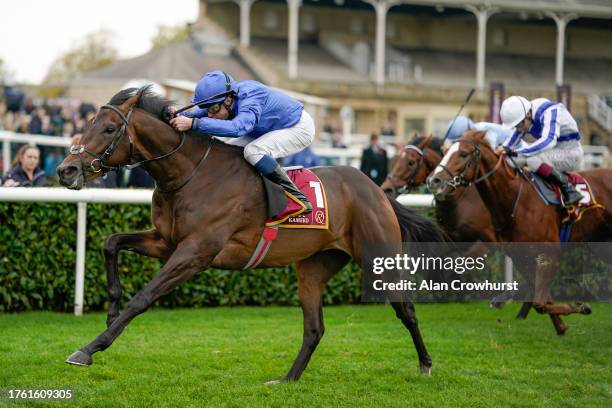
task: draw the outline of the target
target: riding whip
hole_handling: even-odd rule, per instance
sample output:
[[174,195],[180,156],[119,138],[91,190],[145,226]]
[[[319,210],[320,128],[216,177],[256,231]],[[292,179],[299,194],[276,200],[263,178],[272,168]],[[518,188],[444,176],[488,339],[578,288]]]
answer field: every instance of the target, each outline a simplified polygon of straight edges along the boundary
[[475,90],[476,89],[472,88],[471,89],[459,109],[459,110],[455,116],[447,130],[445,135],[443,139],[442,138],[442,143],[446,142],[445,141],[448,137],[450,130],[458,117],[471,98],[475,91]]

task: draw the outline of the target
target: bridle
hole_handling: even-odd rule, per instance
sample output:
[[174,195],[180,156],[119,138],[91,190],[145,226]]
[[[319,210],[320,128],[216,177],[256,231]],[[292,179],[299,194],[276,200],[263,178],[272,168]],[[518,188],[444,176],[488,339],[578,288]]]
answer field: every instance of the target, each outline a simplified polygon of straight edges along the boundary
[[[488,172],[484,175],[471,182],[465,181],[465,175],[473,163],[480,163],[481,155],[480,147],[475,142],[467,140],[466,142],[471,142],[475,149],[470,153],[470,157],[459,174],[455,176],[442,164],[439,165],[452,179],[446,183],[454,189],[460,186],[466,187],[462,194],[473,184],[477,184],[485,180],[494,174],[503,163],[508,171],[508,166],[504,158],[504,156],[508,157],[515,167],[517,173],[515,173],[514,178],[518,177],[520,175],[528,181],[529,181],[525,174],[510,155],[500,154],[496,165]],[[511,214],[511,218],[514,220],[523,188],[523,183],[519,182],[519,186]]]
[[493,175],[502,164],[504,156],[500,154],[497,162],[493,169],[488,172],[484,175],[471,182],[466,180],[465,176],[470,167],[474,164],[478,165],[480,163],[481,155],[481,150],[477,143],[468,140],[467,142],[472,143],[474,149],[470,154],[468,159],[464,166],[458,174],[454,175],[445,165],[441,164],[437,165],[440,167],[450,176],[451,180],[447,181],[447,184],[454,189],[461,187],[468,187],[473,184],[477,184]]
[[[409,193],[416,187],[417,187],[414,181],[414,178],[420,169],[424,162],[428,168],[431,169],[429,163],[426,162],[424,158],[424,154],[423,150],[419,147],[415,145],[406,145],[402,150],[412,150],[416,152],[419,156],[419,160],[415,169],[409,175],[405,184],[399,188],[394,184],[393,184],[391,189],[393,193],[398,195],[402,194]],[[399,181],[403,181],[400,177],[391,173],[386,177],[393,182],[394,180]],[[403,160],[408,160],[401,157]]]
[[[133,143],[132,138],[127,130],[132,113],[131,108],[126,117],[120,109],[115,106],[106,104],[99,109],[109,109],[118,114],[123,123],[119,129],[117,129],[110,144],[101,155],[89,150],[84,144],[74,145],[70,147],[70,154],[79,156],[80,160],[83,161],[82,154],[85,153],[95,158],[90,162],[88,169],[93,173],[106,172],[123,168],[130,170],[146,163],[160,160],[169,157],[178,151],[183,146],[185,139],[184,131],[179,133],[180,141],[178,145],[169,152],[159,156],[143,160],[137,163],[115,166],[110,166],[106,164],[107,160],[114,154],[120,143],[124,135],[127,134],[129,142],[129,153],[127,162],[130,163],[133,157]],[[190,182],[202,164],[208,156],[214,143],[214,138],[209,138],[209,143],[207,148],[204,153],[196,164],[190,176],[174,188],[164,190],[157,186],[157,191],[164,193],[169,193],[178,191]]]
[[132,109],[129,110],[127,116],[119,109],[115,106],[106,104],[99,109],[109,109],[119,115],[123,123],[120,128],[116,130],[111,142],[102,154],[100,155],[88,149],[85,145],[81,144],[74,145],[70,147],[70,154],[79,156],[83,161],[81,154],[86,153],[94,158],[89,164],[88,169],[94,173],[98,173],[102,171],[106,172],[121,169],[121,168],[132,169],[140,166],[145,163],[160,160],[170,156],[180,149],[184,143],[185,137],[183,132],[180,133],[180,142],[172,151],[157,157],[146,159],[136,163],[117,166],[109,166],[106,163],[117,149],[124,135],[127,134],[129,143],[129,153],[127,162],[131,163],[133,155],[133,141],[131,136],[127,130],[132,113]]

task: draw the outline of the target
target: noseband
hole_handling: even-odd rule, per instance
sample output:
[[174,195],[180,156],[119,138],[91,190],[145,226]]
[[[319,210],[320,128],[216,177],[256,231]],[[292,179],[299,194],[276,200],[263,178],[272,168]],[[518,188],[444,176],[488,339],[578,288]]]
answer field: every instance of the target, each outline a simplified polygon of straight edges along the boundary
[[89,164],[90,172],[97,173],[102,171],[106,172],[122,168],[133,169],[145,163],[162,159],[170,156],[180,149],[184,143],[185,137],[183,132],[180,133],[180,142],[173,150],[163,155],[149,159],[144,160],[133,164],[114,166],[110,166],[106,164],[107,160],[115,153],[124,135],[127,134],[129,143],[129,153],[127,162],[131,163],[133,155],[133,143],[132,138],[127,129],[132,113],[132,109],[128,112],[127,116],[119,109],[115,106],[106,104],[99,109],[109,109],[119,115],[123,123],[119,129],[117,129],[110,144],[101,155],[91,151],[84,144],[74,145],[70,147],[70,154],[80,156],[83,152],[95,158]]
[[467,181],[464,177],[473,163],[479,164],[481,157],[481,150],[477,143],[470,141],[475,149],[471,152],[468,160],[458,175],[454,175],[445,165],[441,164],[437,165],[440,167],[452,178],[446,183],[455,190],[458,187],[468,187],[472,184],[477,184],[491,176],[500,166],[503,160],[504,155],[500,155],[498,160],[494,168],[484,175],[473,181]]
[[[420,169],[420,168],[424,162],[424,153],[422,149],[415,145],[406,145],[403,150],[414,150],[420,157],[417,165],[415,169],[411,173],[408,177],[406,183],[402,187],[398,188],[394,185],[392,186],[392,190],[394,194],[401,194],[410,193],[416,186],[414,182],[414,178]],[[402,181],[400,177],[393,174],[389,174],[386,178],[392,181],[397,180]]]

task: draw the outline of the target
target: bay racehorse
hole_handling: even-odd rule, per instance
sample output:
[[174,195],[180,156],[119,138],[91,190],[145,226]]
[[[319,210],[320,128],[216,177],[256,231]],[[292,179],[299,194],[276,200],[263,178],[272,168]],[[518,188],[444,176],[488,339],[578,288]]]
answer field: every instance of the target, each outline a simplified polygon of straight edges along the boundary
[[[489,211],[483,202],[475,186],[470,186],[466,188],[458,186],[456,195],[437,198],[435,202],[435,213],[439,226],[446,232],[450,239],[456,242],[497,242],[496,236]],[[381,186],[387,193],[394,197],[424,185],[429,174],[438,166],[443,156],[440,140],[430,136],[416,138],[401,150],[387,178]],[[508,291],[497,296],[491,300],[490,305],[500,308],[511,298],[514,292]],[[531,302],[524,302],[521,308],[517,314],[517,318],[522,319],[526,318],[531,308]],[[516,258],[515,263],[518,268],[531,269],[536,266],[527,259]]]
[[[262,179],[244,159],[242,148],[228,145],[212,137],[196,133],[178,134],[168,123],[170,102],[142,88],[121,91],[99,110],[85,131],[80,145],[71,147],[71,153],[57,169],[61,184],[74,189],[114,168],[140,163],[157,182],[152,201],[152,227],[149,231],[113,234],[105,240],[104,250],[110,303],[106,329],[91,342],[67,358],[67,362],[76,365],[92,365],[92,355],[109,347],[131,320],[151,307],[156,300],[207,267],[239,270],[249,261],[264,227],[266,206]],[[443,239],[443,234],[434,223],[388,198],[383,191],[358,170],[350,167],[322,167],[314,169],[327,191],[329,210],[329,229],[280,229],[277,238],[260,267],[275,267],[297,262],[298,288],[304,322],[303,343],[295,361],[283,380],[299,380],[323,334],[322,294],[328,280],[352,258],[360,263],[366,244],[394,242],[401,251],[401,240],[437,241]],[[116,260],[121,249],[160,259],[165,262],[159,273],[120,310],[121,289]],[[421,373],[429,375],[432,363],[419,329],[413,304],[407,300],[391,303],[398,317],[411,334],[418,355]]]
[[[499,242],[523,242],[560,243],[560,222],[564,214],[560,209],[546,205],[527,179],[509,165],[504,155],[496,155],[485,136],[485,132],[477,131],[468,131],[451,147],[427,182],[430,189],[436,197],[442,199],[460,194],[458,187],[468,187],[474,185],[491,215],[496,237]],[[612,169],[594,169],[580,172],[589,182],[596,198],[602,206],[585,212],[581,221],[573,225],[569,241],[609,241],[612,237]],[[574,313],[590,314],[591,310],[586,304],[553,304],[550,292],[550,286],[557,270],[558,256],[558,246],[553,246],[554,250],[546,249],[544,262],[536,262],[535,281],[534,308],[541,313],[549,313],[558,335],[563,335],[568,328],[559,316]],[[533,259],[542,254],[534,253]]]

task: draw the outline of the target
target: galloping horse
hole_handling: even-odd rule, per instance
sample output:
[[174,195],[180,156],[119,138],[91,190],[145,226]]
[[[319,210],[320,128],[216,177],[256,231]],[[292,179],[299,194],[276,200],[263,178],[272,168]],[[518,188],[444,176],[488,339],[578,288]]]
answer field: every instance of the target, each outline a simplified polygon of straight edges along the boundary
[[[498,242],[489,212],[474,185],[466,188],[458,187],[458,194],[451,197],[441,197],[436,199],[435,212],[438,223],[452,240],[456,242]],[[395,162],[391,171],[381,188],[394,197],[425,184],[427,177],[438,165],[442,159],[441,145],[439,141],[431,136],[417,138],[403,148]],[[489,303],[495,307],[501,308],[511,295],[511,291],[498,295]],[[524,302],[516,317],[520,319],[526,318],[532,306],[531,302]],[[531,269],[536,266],[528,259],[518,259],[514,261],[520,268]]]
[[[154,228],[143,232],[113,234],[105,240],[104,250],[110,303],[106,329],[90,343],[67,358],[67,363],[90,366],[93,354],[110,346],[132,319],[144,312],[158,299],[197,273],[211,266],[226,269],[241,269],[248,261],[255,248],[266,218],[266,204],[262,179],[244,159],[242,148],[227,145],[212,137],[196,134],[178,134],[168,124],[168,101],[142,88],[121,91],[100,109],[84,133],[82,145],[72,146],[71,153],[57,169],[62,185],[79,190],[85,181],[92,180],[109,170],[139,162],[157,182],[152,201],[152,220]],[[284,380],[299,380],[323,334],[322,293],[328,280],[352,258],[359,262],[368,243],[395,243],[401,248],[401,240],[438,241],[444,237],[435,224],[391,199],[362,173],[352,167],[322,167],[314,170],[328,193],[329,229],[281,229],[261,267],[272,267],[297,262],[298,288],[304,320],[303,344],[296,359]],[[121,289],[117,265],[119,250],[127,250],[166,261],[159,273],[120,310]],[[418,354],[421,372],[429,375],[432,363],[419,330],[413,304],[409,301],[391,302],[397,316],[409,331]]]
[[[449,150],[434,172],[428,179],[428,186],[438,199],[460,195],[457,186],[465,187],[475,184],[482,200],[490,212],[498,242],[538,242],[559,243],[560,221],[563,215],[559,210],[544,203],[528,180],[509,167],[504,155],[497,156],[484,136],[486,132],[468,131]],[[581,173],[589,182],[595,196],[603,207],[589,210],[584,213],[581,221],[573,226],[570,241],[607,241],[611,239],[612,223],[612,169],[593,169]],[[547,253],[546,262],[537,262],[534,302],[534,308],[540,313],[549,313],[558,335],[563,335],[568,328],[559,316],[574,313],[590,314],[590,308],[584,304],[571,305],[567,304],[553,305],[550,291],[550,287],[556,271],[558,253]]]
[[[436,200],[436,216],[440,225],[455,242],[469,242],[476,241],[491,242],[495,241],[495,233],[493,229],[489,212],[480,198],[475,188],[466,188],[456,199]],[[436,168],[442,158],[442,154],[438,146],[432,146],[436,141],[430,136],[415,139],[412,144],[406,145],[400,153],[389,175],[381,187],[384,190],[394,197],[426,183],[427,176]]]

